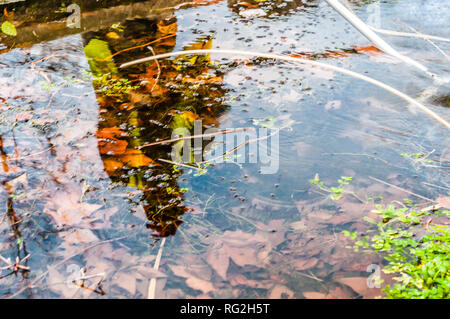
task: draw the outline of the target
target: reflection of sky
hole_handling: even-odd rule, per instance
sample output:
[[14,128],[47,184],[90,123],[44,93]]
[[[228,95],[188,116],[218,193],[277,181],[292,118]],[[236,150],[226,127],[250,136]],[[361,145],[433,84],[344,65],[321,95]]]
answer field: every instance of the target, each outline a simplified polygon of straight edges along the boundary
[[[224,78],[224,84],[235,91],[228,94],[227,103],[233,107],[221,118],[222,128],[252,126],[252,119],[280,118],[287,114],[296,122],[293,131],[280,133],[280,167],[289,171],[295,167],[297,175],[285,174],[280,171],[289,186],[285,191],[289,194],[289,188],[303,188],[314,170],[339,171],[351,161],[351,166],[361,174],[367,174],[368,168],[384,170],[386,164],[382,161],[368,161],[363,158],[332,159],[321,154],[336,152],[359,153],[379,151],[383,160],[394,163],[401,160],[399,149],[411,153],[418,145],[444,147],[441,136],[447,132],[419,112],[411,112],[405,103],[389,93],[364,82],[324,70],[300,71],[301,67],[290,64],[279,63],[274,66],[240,67],[229,71]],[[202,13],[198,15],[198,8],[177,11],[179,32],[176,51],[201,36],[214,34],[213,48],[244,50],[267,52],[272,48],[274,53],[299,52],[303,51],[321,53],[327,50],[346,49],[368,46],[369,42],[323,1],[317,8],[300,9],[294,14],[273,19],[261,18],[244,19],[227,7],[226,2],[201,8]],[[335,64],[378,79],[415,97],[432,82],[428,78],[400,63],[396,63],[384,57],[362,54],[322,60],[327,63]],[[442,73],[442,57],[424,41],[413,39],[404,39],[386,37],[387,41],[409,56],[422,59],[426,56],[441,62],[430,65]],[[411,1],[399,1],[392,4],[380,4],[382,27],[408,32],[397,20],[402,20],[406,22],[410,19],[407,8]],[[446,36],[445,32],[435,26],[435,20],[426,18],[413,25],[423,32]],[[421,10],[429,10],[427,16],[445,17],[439,6],[429,4]],[[370,12],[366,6],[353,7],[363,20],[367,20]],[[313,146],[313,152],[295,152],[295,146],[300,143]],[[438,107],[437,112],[444,114],[449,111]],[[431,63],[426,60],[420,60],[424,63]],[[249,37],[252,41],[246,42]]]
[[[273,46],[274,52],[293,51],[293,46],[300,51],[322,51],[328,48],[341,47],[350,47],[354,42],[355,36],[361,42],[362,38],[358,33],[351,30],[342,19],[330,19],[326,17],[333,11],[326,6],[322,5],[317,8],[300,9],[297,13],[285,17],[269,18],[254,18],[246,19],[231,11],[225,1],[215,5],[207,6],[202,8],[202,14],[197,16],[198,8],[177,11],[178,29],[183,31],[182,36],[185,40],[177,43],[177,49],[181,49],[185,45],[194,40],[200,34],[208,35],[213,28],[216,32],[214,45],[223,49],[243,49],[266,52]],[[249,43],[244,42],[249,38],[253,38]],[[334,41],[339,38],[339,42]],[[333,13],[334,18],[337,16]],[[351,31],[350,35],[346,34]]]

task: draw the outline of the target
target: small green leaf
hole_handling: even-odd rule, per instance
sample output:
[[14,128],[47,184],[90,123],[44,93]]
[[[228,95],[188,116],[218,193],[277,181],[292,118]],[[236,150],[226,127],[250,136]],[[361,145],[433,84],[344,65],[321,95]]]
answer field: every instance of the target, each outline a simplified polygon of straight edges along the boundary
[[10,36],[15,36],[17,35],[17,31],[15,27],[11,22],[7,21],[5,21],[1,26],[1,28],[2,32]]

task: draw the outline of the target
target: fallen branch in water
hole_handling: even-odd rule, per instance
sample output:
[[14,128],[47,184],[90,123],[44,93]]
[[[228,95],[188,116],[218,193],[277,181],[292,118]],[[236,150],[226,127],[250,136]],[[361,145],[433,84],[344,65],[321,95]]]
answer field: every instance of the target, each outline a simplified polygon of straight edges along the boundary
[[367,76],[339,67],[320,62],[288,56],[255,52],[250,51],[232,50],[209,49],[207,50],[195,50],[179,51],[167,53],[140,59],[122,64],[119,68],[124,68],[136,64],[169,57],[190,54],[208,54],[208,53],[240,55],[249,56],[254,56],[263,58],[274,59],[305,64],[335,71],[364,81],[370,83],[383,89],[405,100],[418,108],[444,126],[448,129],[450,129],[450,123],[434,112],[425,106],[409,96],[390,86]]
[[433,76],[424,65],[408,57],[403,55],[396,50],[392,47],[380,37],[367,25],[360,19],[354,13],[348,9],[337,0],[324,0],[335,10],[351,24],[363,35],[382,51],[396,58],[417,68],[426,73],[430,76]]

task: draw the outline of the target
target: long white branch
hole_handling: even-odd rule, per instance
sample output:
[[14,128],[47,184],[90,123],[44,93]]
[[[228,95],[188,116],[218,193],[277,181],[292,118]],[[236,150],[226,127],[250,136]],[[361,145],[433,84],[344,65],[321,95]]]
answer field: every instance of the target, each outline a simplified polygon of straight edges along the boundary
[[408,57],[403,55],[393,48],[386,42],[380,37],[367,25],[353,13],[337,0],[324,0],[341,15],[351,24],[363,35],[373,43],[377,48],[386,53],[397,58],[402,61],[411,65],[417,68],[431,76],[433,75],[428,71],[427,67],[416,61]]
[[305,64],[314,66],[338,72],[364,81],[370,83],[383,89],[405,100],[420,109],[426,114],[437,121],[448,129],[450,129],[450,123],[424,105],[407,95],[392,87],[372,78],[343,68],[319,62],[300,58],[280,55],[238,50],[228,50],[210,49],[208,50],[192,50],[172,52],[144,58],[122,64],[119,68],[124,68],[136,64],[169,57],[190,54],[206,54],[210,53],[221,54],[227,54],[249,56],[253,56],[265,58],[274,59]]

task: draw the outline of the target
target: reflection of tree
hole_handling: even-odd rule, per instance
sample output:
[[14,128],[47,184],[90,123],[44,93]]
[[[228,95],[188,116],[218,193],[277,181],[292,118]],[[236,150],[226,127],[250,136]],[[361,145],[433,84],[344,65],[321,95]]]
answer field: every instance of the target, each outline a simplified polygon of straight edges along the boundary
[[[124,23],[122,31],[112,30],[103,30],[97,33],[89,33],[84,36],[86,57],[90,58],[90,68],[95,78],[94,83],[101,108],[101,116],[97,135],[99,147],[105,169],[113,182],[135,187],[143,192],[142,204],[149,220],[149,227],[163,236],[174,234],[181,223],[179,217],[187,211],[183,204],[184,190],[178,186],[178,177],[182,174],[181,170],[169,164],[158,161],[158,159],[170,159],[172,145],[161,145],[140,149],[143,144],[170,138],[175,128],[186,128],[192,132],[194,120],[201,119],[205,128],[218,125],[216,118],[227,108],[223,104],[222,74],[212,65],[208,56],[182,56],[174,60],[167,60],[140,65],[122,72],[115,65],[123,62],[152,54],[145,44],[150,42],[155,54],[170,52],[175,47],[176,19],[171,19],[158,21],[135,20]],[[199,39],[186,49],[211,47],[212,39],[206,37]]]

